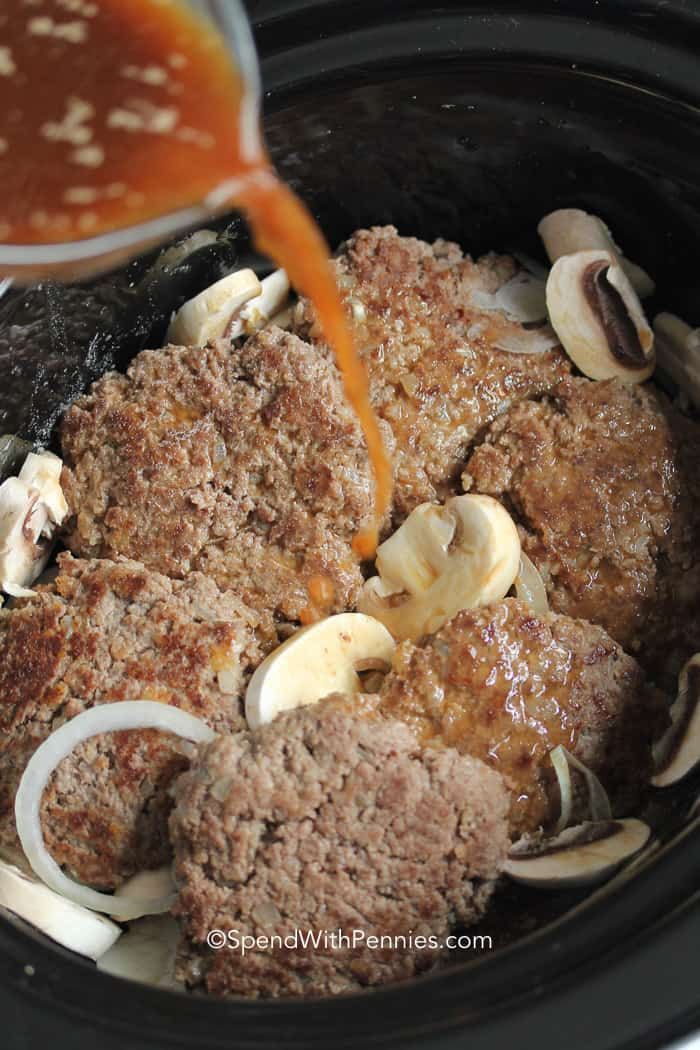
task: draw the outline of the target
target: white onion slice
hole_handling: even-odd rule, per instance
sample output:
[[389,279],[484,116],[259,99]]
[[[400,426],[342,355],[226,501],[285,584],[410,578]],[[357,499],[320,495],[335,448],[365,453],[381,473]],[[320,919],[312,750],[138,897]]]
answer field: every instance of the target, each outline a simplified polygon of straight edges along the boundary
[[12,865],[0,862],[0,905],[17,915],[63,946],[77,953],[96,960],[111,948],[121,935],[121,929],[108,919],[82,907],[56,893],[41,882]]
[[553,833],[558,834],[567,828],[571,822],[572,808],[572,789],[569,764],[566,757],[566,751],[561,745],[550,751],[550,758],[557,777],[560,793],[560,815]]
[[570,824],[572,809],[572,791],[569,767],[574,768],[584,776],[588,791],[589,819],[594,822],[608,821],[612,819],[612,812],[608,796],[596,775],[565,748],[561,744],[549,753],[559,784],[561,799],[561,813],[554,832],[559,833]]
[[176,956],[180,933],[178,923],[171,916],[161,915],[142,918],[133,923],[116,944],[98,959],[96,968],[111,975],[154,986],[170,988],[181,988],[174,976]]
[[537,354],[544,353],[560,345],[560,340],[549,325],[543,325],[538,328],[504,332],[496,336],[493,341],[493,346],[505,352],[527,354]]
[[543,322],[547,316],[545,289],[544,281],[523,270],[519,272],[492,294],[478,290],[472,293],[471,302],[480,309],[487,311],[498,311],[503,313],[509,318],[522,324]]
[[212,741],[216,734],[208,725],[194,716],[175,707],[151,701],[125,701],[91,708],[67,722],[48,737],[32,756],[22,776],[15,800],[15,816],[18,835],[26,856],[34,872],[48,886],[68,899],[92,910],[104,912],[123,920],[167,911],[173,902],[173,894],[149,898],[120,897],[99,892],[76,882],[66,875],[46,850],[41,827],[40,806],[43,792],[52,774],[61,761],[69,755],[77,745],[94,736],[109,732],[143,729],[158,729],[198,743]]
[[525,553],[521,549],[520,568],[514,584],[517,597],[530,605],[535,613],[540,616],[548,613],[549,609],[547,594],[543,579],[537,568]]

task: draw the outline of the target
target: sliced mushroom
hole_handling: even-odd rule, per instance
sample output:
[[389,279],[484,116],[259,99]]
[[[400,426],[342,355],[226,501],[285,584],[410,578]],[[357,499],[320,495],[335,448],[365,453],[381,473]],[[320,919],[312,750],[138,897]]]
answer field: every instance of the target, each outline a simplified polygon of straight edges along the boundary
[[250,335],[266,326],[286,305],[289,299],[290,285],[286,272],[282,268],[265,277],[261,283],[261,293],[250,300],[247,304],[233,320],[226,333],[232,340],[244,335]]
[[449,499],[444,505],[424,504],[416,508],[396,532],[377,549],[376,566],[380,574],[365,582],[358,607],[361,611],[381,621],[397,639],[413,639],[435,632],[462,609],[483,605],[503,598],[513,584],[520,567],[520,542],[515,524],[503,506],[490,496],[464,495]]
[[650,828],[638,819],[627,819],[584,823],[567,829],[554,838],[524,839],[512,846],[503,871],[517,882],[540,889],[557,889],[590,886],[603,881],[613,874],[620,866],[643,848],[650,837]]
[[262,285],[252,269],[244,269],[231,274],[207,288],[198,295],[184,304],[172,317],[166,338],[173,344],[187,346],[202,346],[211,340],[223,337],[239,310],[252,298],[261,294]]
[[313,703],[332,693],[354,694],[361,692],[362,684],[359,673],[367,668],[370,661],[388,671],[394,654],[395,642],[385,627],[375,619],[360,613],[345,613],[330,617],[299,630],[265,659],[252,676],[246,694],[244,711],[251,730],[271,721],[282,711]]
[[523,269],[492,294],[477,290],[471,294],[470,300],[474,306],[486,311],[500,311],[510,319],[525,324],[532,324],[545,321],[547,316],[545,296],[545,281]]
[[700,761],[700,654],[695,654],[680,671],[678,695],[670,710],[671,726],[654,748],[655,772],[651,780],[653,786],[661,788],[674,784],[687,775]]
[[611,253],[603,251],[584,251],[562,257],[553,265],[547,284],[547,305],[551,323],[568,355],[587,377],[598,380],[617,377],[626,383],[642,382],[652,374],[655,365],[654,338],[635,292]]
[[61,460],[48,451],[39,454],[29,453],[18,477],[7,478],[0,487],[0,589],[14,596],[26,596],[34,593],[28,589],[44,569],[50,553],[52,538],[56,528],[66,517],[68,509],[60,486]]
[[654,282],[642,268],[626,259],[620,248],[615,242],[607,225],[597,217],[578,209],[559,209],[544,217],[537,228],[551,262],[555,263],[562,256],[589,250],[600,250],[613,254],[639,297],[644,298],[652,294],[656,288]]
[[700,406],[700,329],[694,329],[680,318],[670,313],[659,313],[653,323],[658,364],[660,371],[665,373],[684,392],[696,406]]

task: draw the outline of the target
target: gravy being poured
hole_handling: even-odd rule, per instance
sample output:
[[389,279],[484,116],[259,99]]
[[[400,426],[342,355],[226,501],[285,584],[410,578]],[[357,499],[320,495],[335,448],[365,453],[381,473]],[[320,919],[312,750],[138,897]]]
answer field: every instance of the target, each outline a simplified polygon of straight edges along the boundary
[[379,525],[391,501],[391,469],[370,403],[365,370],[358,357],[332,273],[327,244],[303,203],[276,177],[258,137],[242,134],[246,100],[242,81],[223,37],[178,0],[4,0],[0,14],[0,171],[3,191],[0,207],[0,242],[17,245],[50,244],[79,240],[129,226],[197,204],[215,194],[222,204],[239,206],[248,215],[258,248],[286,270],[295,289],[310,297],[327,340],[334,349],[349,401],[362,425],[375,478],[374,525],[354,538],[356,553],[366,559],[375,552]]

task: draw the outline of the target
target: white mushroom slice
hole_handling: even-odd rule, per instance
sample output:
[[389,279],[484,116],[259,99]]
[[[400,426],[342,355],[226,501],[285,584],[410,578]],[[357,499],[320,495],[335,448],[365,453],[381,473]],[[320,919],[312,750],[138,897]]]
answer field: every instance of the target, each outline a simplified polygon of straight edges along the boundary
[[98,959],[113,946],[122,933],[120,927],[106,918],[70,901],[12,865],[0,861],[0,905],[27,921],[58,943],[71,950],[94,960]]
[[603,881],[612,875],[620,866],[643,848],[650,837],[650,828],[638,819],[627,819],[585,823],[566,829],[554,838],[524,839],[512,847],[503,871],[515,881],[535,888],[554,889],[590,886]]
[[579,209],[559,209],[549,214],[542,219],[537,229],[551,262],[555,263],[562,256],[588,250],[601,250],[613,254],[639,297],[643,299],[655,291],[655,283],[642,268],[626,259],[620,248],[615,242],[607,225],[599,218]]
[[130,924],[128,930],[113,947],[98,959],[97,967],[100,971],[119,977],[155,986],[174,988],[179,986],[174,976],[176,954],[180,936],[179,924],[170,916],[162,915],[141,918]]
[[[26,458],[18,476],[20,481],[24,482],[29,488],[37,491],[41,502],[46,508],[50,522],[54,525],[60,525],[68,514],[68,507],[60,483],[63,462],[60,458],[52,453],[45,451],[37,454],[30,451]],[[53,530],[45,528],[44,535],[50,535]]]
[[532,275],[523,269],[492,294],[481,291],[474,291],[470,297],[472,304],[482,310],[503,312],[508,318],[523,324],[543,322],[546,318],[545,281]]
[[678,695],[670,710],[671,726],[654,748],[655,772],[651,780],[652,785],[660,788],[670,786],[685,777],[700,761],[700,654],[694,654],[680,672]]
[[187,346],[203,346],[211,340],[223,337],[232,321],[244,304],[261,293],[261,284],[253,270],[245,269],[231,274],[207,288],[198,295],[184,304],[172,317],[166,339],[173,344]]
[[519,571],[514,583],[516,595],[519,599],[527,602],[531,607],[536,615],[540,616],[544,615],[549,611],[548,598],[544,582],[540,573],[534,564],[524,551],[521,551]]
[[611,253],[603,251],[585,251],[561,257],[553,266],[547,284],[547,305],[551,323],[568,355],[587,377],[598,380],[617,377],[626,383],[642,382],[652,374],[655,365],[654,338],[637,297],[628,280]]
[[243,335],[250,335],[266,326],[272,318],[281,311],[288,301],[290,288],[289,280],[285,271],[280,269],[262,279],[260,294],[251,299],[235,318],[230,325],[226,333],[227,337],[235,339]]
[[16,597],[24,597],[34,593],[27,588],[41,574],[49,557],[53,533],[66,517],[68,509],[60,484],[62,461],[51,452],[29,453],[18,476],[9,478],[0,486],[0,589]]
[[313,703],[332,693],[356,694],[362,689],[359,672],[378,661],[389,671],[395,648],[395,642],[385,627],[375,619],[360,613],[345,613],[329,617],[298,631],[265,659],[252,676],[246,693],[245,704],[246,719],[251,729],[256,729],[272,720],[283,711]]
[[668,375],[696,406],[700,405],[700,329],[694,329],[680,318],[670,313],[659,313],[654,320],[653,325],[655,337],[658,366],[660,370]]
[[34,592],[27,588],[41,573],[45,567],[50,553],[50,545],[44,537],[49,515],[36,496],[32,495],[25,485],[16,478],[9,478],[0,487],[0,589],[16,597],[31,596]]
[[483,605],[502,599],[513,584],[519,570],[521,548],[516,526],[507,511],[493,498],[481,495],[465,495],[451,498],[443,505],[424,504],[416,508],[393,536],[378,547],[376,563],[379,574],[365,582],[358,607],[361,611],[381,621],[397,639],[413,639],[435,632],[462,609]]

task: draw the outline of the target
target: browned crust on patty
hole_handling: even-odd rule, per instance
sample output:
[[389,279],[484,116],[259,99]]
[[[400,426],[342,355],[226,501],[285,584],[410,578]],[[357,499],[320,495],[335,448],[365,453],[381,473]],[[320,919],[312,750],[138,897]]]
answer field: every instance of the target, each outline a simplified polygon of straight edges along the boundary
[[[274,638],[271,622],[265,623],[232,593],[222,594],[211,579],[194,573],[184,582],[172,581],[133,562],[79,561],[66,554],[59,557],[60,572],[54,583],[8,610],[0,610],[0,845],[16,846],[13,803],[20,777],[32,753],[59,725],[92,706],[124,700],[148,699],[183,708],[222,732],[243,727],[242,692],[249,670],[258,663]],[[111,889],[136,871],[165,862],[169,852],[165,823],[169,805],[164,788],[186,765],[183,749],[169,736],[152,730],[101,735],[88,741],[60,764],[43,797],[42,820],[46,844],[55,859],[81,881]],[[225,664],[233,671],[223,692],[216,677]]]
[[502,774],[511,794],[510,826],[515,835],[556,821],[561,802],[548,751],[562,744],[597,774],[613,800],[616,815],[623,815],[639,804],[651,773],[651,742],[659,737],[668,721],[665,697],[649,686],[639,665],[598,626],[551,613],[538,618],[527,603],[508,599],[482,609],[464,610],[438,632],[417,644],[405,643],[398,650],[393,669],[371,704],[388,718],[405,720],[420,740],[438,740],[483,760]]
[[372,477],[359,425],[345,401],[339,375],[330,363],[295,336],[270,327],[237,351],[222,340],[206,348],[168,348],[140,353],[124,376],[110,373],[70,408],[63,420],[64,484],[72,516],[68,526],[67,545],[82,555],[136,557],[151,568],[179,578],[196,569],[212,576],[221,587],[234,587],[250,605],[296,620],[309,603],[307,588],[312,576],[326,576],[335,588],[334,611],[352,607],[363,579],[351,548],[352,538],[371,513]]
[[[440,240],[431,245],[413,238],[400,237],[393,226],[357,231],[341,248],[334,265],[360,354],[368,370],[372,403],[377,413],[390,427],[395,441],[395,516],[398,521],[423,501],[441,500],[459,489],[459,476],[470,445],[482,429],[513,402],[548,390],[570,371],[569,361],[559,348],[537,355],[512,353],[494,348],[497,334],[522,332],[522,326],[502,315],[482,311],[471,302],[474,292],[494,292],[519,270],[510,257],[489,255],[476,262],[464,256],[457,245]],[[311,305],[303,299],[296,313],[296,328],[307,338],[321,341]]]
[[700,647],[700,488],[696,467],[700,457],[700,432],[695,424],[679,416],[653,387],[625,386],[618,381],[592,382],[585,379],[569,379],[542,401],[521,403],[496,420],[466,466],[465,486],[503,499],[520,522],[523,547],[542,572],[554,610],[598,622],[653,673],[675,675],[683,661]]

